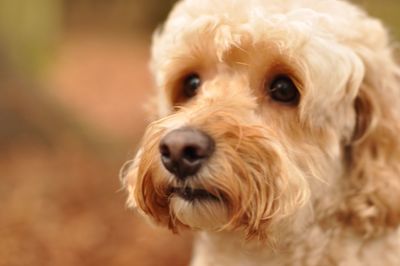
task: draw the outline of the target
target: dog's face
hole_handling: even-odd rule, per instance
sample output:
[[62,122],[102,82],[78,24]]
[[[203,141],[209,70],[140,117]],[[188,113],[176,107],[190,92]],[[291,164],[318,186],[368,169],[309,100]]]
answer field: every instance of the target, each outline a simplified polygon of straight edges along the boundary
[[[313,217],[310,212],[318,204],[327,207],[337,203],[341,187],[339,180],[346,174],[348,165],[346,150],[362,128],[356,104],[365,77],[366,67],[361,56],[354,49],[360,36],[353,32],[342,30],[352,22],[335,16],[335,12],[347,12],[357,16],[359,11],[350,5],[335,1],[327,1],[326,7],[320,4],[315,12],[310,1],[290,1],[286,4],[242,1],[220,1],[189,1],[180,2],[170,16],[163,30],[155,36],[152,63],[159,90],[159,120],[151,123],[145,134],[142,145],[124,180],[130,194],[129,203],[159,223],[174,229],[181,227],[210,230],[244,230],[247,236],[265,237],[282,225],[303,225]],[[300,9],[295,7],[298,2],[309,2],[310,6]]]

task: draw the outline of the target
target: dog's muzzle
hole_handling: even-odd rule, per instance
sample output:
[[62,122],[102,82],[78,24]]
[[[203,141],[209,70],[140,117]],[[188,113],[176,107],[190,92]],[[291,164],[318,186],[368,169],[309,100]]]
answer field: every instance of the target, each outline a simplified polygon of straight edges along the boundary
[[185,179],[196,174],[204,163],[213,153],[215,149],[215,142],[209,135],[197,129],[188,127],[183,127],[169,132],[160,142],[159,148],[161,156],[162,163],[166,169],[182,182]]

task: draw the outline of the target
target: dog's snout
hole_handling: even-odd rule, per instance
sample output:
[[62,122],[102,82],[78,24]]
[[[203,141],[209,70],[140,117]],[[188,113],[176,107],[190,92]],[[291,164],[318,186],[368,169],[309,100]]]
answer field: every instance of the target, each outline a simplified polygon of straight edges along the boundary
[[165,168],[171,173],[181,180],[193,175],[196,174],[201,167],[205,160],[211,156],[215,148],[215,144],[212,138],[204,132],[193,128],[186,127],[184,128],[176,129],[167,134],[161,141],[159,147],[161,156],[161,160]]

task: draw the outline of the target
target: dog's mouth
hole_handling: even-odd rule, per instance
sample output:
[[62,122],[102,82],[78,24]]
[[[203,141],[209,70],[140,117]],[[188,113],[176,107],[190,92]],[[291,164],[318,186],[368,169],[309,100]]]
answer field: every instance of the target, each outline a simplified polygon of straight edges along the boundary
[[218,201],[219,199],[218,197],[210,193],[204,189],[193,188],[187,187],[172,187],[170,191],[170,195],[175,195],[187,201],[204,200],[213,200]]

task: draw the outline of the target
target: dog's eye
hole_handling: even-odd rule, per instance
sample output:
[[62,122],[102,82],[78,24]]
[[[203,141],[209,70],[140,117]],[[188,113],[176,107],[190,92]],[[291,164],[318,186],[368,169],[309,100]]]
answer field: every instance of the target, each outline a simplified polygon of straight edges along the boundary
[[185,97],[190,98],[196,95],[197,91],[197,90],[201,85],[201,80],[198,74],[194,73],[185,77],[183,81],[183,93]]
[[300,96],[298,90],[293,82],[289,77],[285,76],[279,76],[274,79],[272,83],[270,83],[268,90],[268,92],[271,98],[276,101],[289,104],[294,104],[298,102]]

